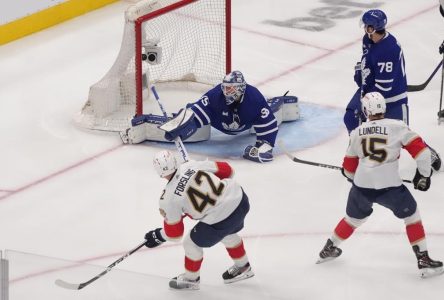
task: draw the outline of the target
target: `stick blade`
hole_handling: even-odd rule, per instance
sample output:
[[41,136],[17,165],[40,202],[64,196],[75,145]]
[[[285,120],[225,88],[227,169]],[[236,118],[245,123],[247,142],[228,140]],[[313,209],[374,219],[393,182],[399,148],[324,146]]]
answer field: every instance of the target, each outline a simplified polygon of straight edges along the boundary
[[422,83],[422,85],[408,85],[407,88],[407,92],[414,92],[421,91],[425,89],[425,87]]
[[82,284],[77,284],[69,283],[60,279],[57,279],[55,282],[56,285],[63,288],[73,290],[78,290],[82,288],[81,285]]

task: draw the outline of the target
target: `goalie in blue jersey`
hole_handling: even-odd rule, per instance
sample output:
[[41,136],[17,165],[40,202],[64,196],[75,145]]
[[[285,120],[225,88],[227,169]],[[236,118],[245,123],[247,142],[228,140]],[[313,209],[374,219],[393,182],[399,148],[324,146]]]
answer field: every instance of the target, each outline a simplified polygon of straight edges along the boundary
[[278,122],[273,113],[266,99],[257,88],[246,83],[243,74],[239,71],[233,71],[224,77],[222,82],[207,92],[197,101],[187,105],[186,109],[181,110],[173,119],[158,128],[165,130],[165,138],[171,141],[178,137],[185,140],[195,133],[197,129],[209,124],[214,128],[226,134],[235,135],[241,132],[248,130],[253,127],[256,133],[257,139],[254,145],[250,145],[245,148],[243,156],[246,159],[261,163],[274,160],[272,152],[278,131]]

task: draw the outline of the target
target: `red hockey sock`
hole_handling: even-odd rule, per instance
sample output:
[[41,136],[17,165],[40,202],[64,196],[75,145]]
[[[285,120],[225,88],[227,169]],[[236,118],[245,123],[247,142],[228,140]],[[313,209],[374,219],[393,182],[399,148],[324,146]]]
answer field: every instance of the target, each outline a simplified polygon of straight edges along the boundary
[[411,224],[407,225],[406,228],[407,235],[409,240],[412,245],[416,244],[422,240],[425,239],[425,232],[421,221],[418,222],[413,224]]
[[239,259],[243,257],[246,254],[242,240],[241,243],[235,247],[233,248],[226,248],[229,254],[232,259]]
[[203,259],[196,261],[192,260],[186,256],[185,257],[185,269],[190,272],[199,272],[200,270]]
[[350,237],[353,233],[355,228],[352,226],[343,218],[337,225],[334,231],[334,232],[339,239],[344,240]]

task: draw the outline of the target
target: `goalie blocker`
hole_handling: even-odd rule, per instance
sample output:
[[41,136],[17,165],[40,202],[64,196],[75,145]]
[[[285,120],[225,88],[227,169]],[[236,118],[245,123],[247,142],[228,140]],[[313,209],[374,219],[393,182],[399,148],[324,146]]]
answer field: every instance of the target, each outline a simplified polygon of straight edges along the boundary
[[158,127],[165,132],[164,136],[166,140],[171,141],[178,137],[179,137],[183,140],[185,140],[192,136],[197,130],[198,128],[194,120],[194,112],[190,109],[181,109],[177,115],[174,118]]

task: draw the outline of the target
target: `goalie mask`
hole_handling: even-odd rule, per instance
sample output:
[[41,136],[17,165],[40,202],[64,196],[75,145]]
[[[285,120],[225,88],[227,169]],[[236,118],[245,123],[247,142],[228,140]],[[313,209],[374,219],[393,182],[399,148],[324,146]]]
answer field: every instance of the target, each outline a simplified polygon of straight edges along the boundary
[[225,76],[221,85],[222,91],[225,97],[226,104],[229,105],[235,102],[239,102],[242,98],[245,92],[246,88],[246,83],[243,74],[239,71],[233,71]]
[[386,102],[384,97],[378,92],[370,92],[372,93],[367,93],[361,100],[362,106],[362,110],[365,116],[367,117],[379,114],[385,114],[386,110]]
[[153,160],[153,164],[156,171],[159,175],[161,177],[165,177],[172,174],[177,170],[178,166],[178,165],[177,161],[175,157],[171,152],[167,150],[163,150],[163,151],[158,152],[155,156]]

